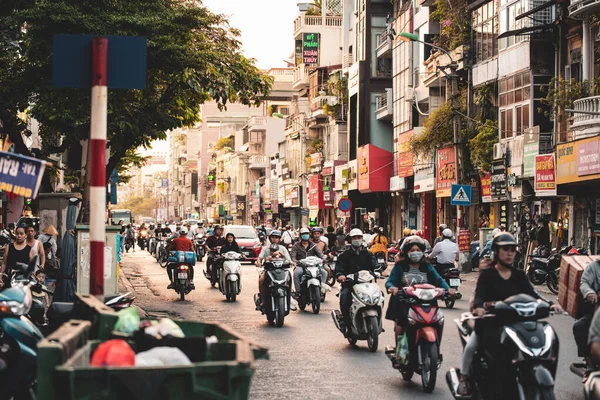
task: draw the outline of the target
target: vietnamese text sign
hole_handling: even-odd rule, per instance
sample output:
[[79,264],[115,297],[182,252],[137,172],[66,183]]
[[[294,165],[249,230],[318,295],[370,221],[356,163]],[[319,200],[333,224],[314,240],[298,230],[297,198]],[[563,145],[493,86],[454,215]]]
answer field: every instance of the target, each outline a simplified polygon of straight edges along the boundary
[[493,201],[505,201],[507,198],[506,190],[507,190],[506,172],[506,168],[503,161],[502,162],[492,164],[491,181],[491,195]]
[[523,154],[523,177],[533,177],[535,170],[535,157],[539,152],[539,135],[535,133],[528,133],[524,135]]
[[0,190],[4,191],[28,198],[36,198],[45,169],[45,162],[41,160],[21,155],[14,153],[0,152]]
[[318,66],[319,62],[319,33],[303,33],[303,42],[302,46],[303,50],[302,57],[303,62],[305,65]]
[[448,147],[437,149],[436,160],[436,197],[449,197],[451,194],[452,183],[456,183],[456,161],[455,146]]
[[398,176],[402,178],[406,177],[413,176],[414,172],[413,167],[413,152],[411,151],[410,142],[414,136],[414,131],[410,130],[399,135],[398,142]]
[[557,192],[556,184],[555,161],[555,153],[550,154],[538,155],[535,158],[535,191],[537,196],[556,196]]
[[420,155],[415,158],[414,167],[414,193],[420,193],[427,192],[435,190],[435,178],[434,157],[424,155]]
[[592,141],[594,142],[580,143],[578,144],[577,153],[577,175],[581,176],[593,174],[600,173],[600,141]]
[[492,201],[491,190],[491,173],[488,172],[483,175],[480,175],[481,191],[482,202],[485,203],[489,203]]
[[470,250],[471,235],[469,230],[467,229],[460,229],[458,239],[459,251],[462,252],[469,252]]

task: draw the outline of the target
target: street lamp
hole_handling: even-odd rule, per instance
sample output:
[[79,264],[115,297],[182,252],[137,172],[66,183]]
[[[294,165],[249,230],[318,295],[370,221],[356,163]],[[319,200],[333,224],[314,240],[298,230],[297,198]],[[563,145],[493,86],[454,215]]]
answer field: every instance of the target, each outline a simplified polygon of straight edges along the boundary
[[[456,153],[457,179],[459,183],[463,181],[463,166],[458,164],[462,162],[462,149],[461,142],[460,121],[458,111],[460,106],[459,105],[458,81],[457,70],[458,66],[454,61],[450,53],[445,49],[431,43],[420,40],[418,35],[410,32],[402,32],[397,35],[402,41],[409,42],[418,42],[440,51],[446,55],[449,59],[451,63],[447,66],[451,69],[450,75],[447,75],[451,82],[451,92],[453,111],[453,136]],[[457,238],[461,227],[461,211],[460,206],[457,206]]]

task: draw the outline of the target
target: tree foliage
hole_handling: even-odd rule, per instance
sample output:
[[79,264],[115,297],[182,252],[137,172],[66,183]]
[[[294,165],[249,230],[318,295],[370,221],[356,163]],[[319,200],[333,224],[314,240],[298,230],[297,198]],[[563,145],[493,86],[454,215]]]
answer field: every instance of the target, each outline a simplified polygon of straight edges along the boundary
[[153,216],[155,211],[157,207],[157,199],[150,197],[132,197],[127,200],[122,202],[120,202],[114,206],[114,209],[130,209],[133,216]]
[[218,139],[214,146],[215,150],[221,150],[227,147],[228,148],[232,148],[234,145],[234,138],[230,136],[226,136],[228,137],[223,137]]
[[440,25],[440,31],[439,40],[437,44],[441,47],[447,50],[453,50],[462,45],[466,45],[470,43],[471,28],[470,30],[471,22],[470,14],[466,8],[466,2],[460,2],[448,0],[436,0],[434,3],[433,11],[430,11],[429,19],[436,22]]
[[468,143],[468,148],[470,152],[470,160],[474,166],[484,170],[489,171],[491,166],[491,162],[493,158],[493,147],[496,142],[497,144],[499,140],[498,129],[498,125],[496,121],[486,120],[484,124],[480,124],[477,128],[477,133]]
[[416,154],[428,154],[433,152],[436,148],[449,143],[453,143],[453,116],[454,114],[451,100],[446,103],[431,113],[431,114],[424,124],[424,128],[420,135],[415,136],[411,142],[411,147]]
[[[225,16],[214,14],[195,0],[3,0],[0,14],[0,134],[9,136],[16,145],[16,152],[28,153],[20,135],[26,125],[17,118],[17,112],[26,110],[41,123],[40,130],[46,155],[64,151],[89,137],[90,111],[90,89],[57,89],[52,87],[52,42],[54,34],[79,34],[145,36],[148,41],[147,70],[147,88],[143,90],[109,90],[108,131],[111,153],[107,169],[107,180],[114,167],[122,168],[128,160],[128,151],[142,146],[148,147],[151,141],[166,138],[166,131],[194,124],[199,121],[199,107],[207,101],[215,101],[223,108],[228,101],[257,106],[270,91],[272,80],[241,54],[239,31],[229,26]],[[55,147],[58,134],[64,137],[62,146]]]
[[600,94],[600,76],[590,81],[578,81],[574,79],[568,80],[561,78],[553,77],[548,87],[542,87],[542,91],[546,93],[546,97],[541,99],[541,103],[546,106],[545,109],[541,107],[539,111],[544,113],[548,117],[554,118],[561,122],[565,119],[564,110],[573,108],[574,101],[585,97]]

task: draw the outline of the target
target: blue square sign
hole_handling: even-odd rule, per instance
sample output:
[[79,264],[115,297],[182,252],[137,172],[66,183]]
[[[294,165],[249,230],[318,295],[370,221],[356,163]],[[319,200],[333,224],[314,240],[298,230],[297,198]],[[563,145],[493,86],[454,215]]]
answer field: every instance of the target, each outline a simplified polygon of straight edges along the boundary
[[451,193],[451,205],[455,205],[460,206],[460,205],[467,206],[471,205],[471,197],[472,193],[471,189],[472,189],[470,185],[466,185],[452,184]]

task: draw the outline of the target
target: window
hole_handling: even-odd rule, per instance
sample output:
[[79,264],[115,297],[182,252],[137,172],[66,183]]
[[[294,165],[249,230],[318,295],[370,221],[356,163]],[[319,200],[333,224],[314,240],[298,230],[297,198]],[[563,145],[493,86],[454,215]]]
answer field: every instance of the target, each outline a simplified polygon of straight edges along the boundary
[[[519,0],[510,5],[505,8],[500,10],[499,15],[499,33],[503,33],[523,28],[530,25],[527,18],[517,20],[516,17],[522,14],[532,7],[529,6],[529,0]],[[513,45],[521,42],[527,40],[528,36],[524,35],[512,35],[498,40],[499,49],[502,50]]]
[[476,62],[483,61],[496,55],[498,50],[496,37],[498,33],[497,12],[497,0],[492,0],[473,11],[472,16],[474,53]]
[[526,71],[500,80],[499,85],[500,128],[501,132],[500,138],[509,138],[523,134],[524,131],[530,127],[530,120],[529,116],[531,93],[531,81],[530,72]]

